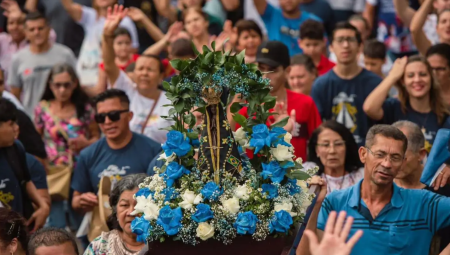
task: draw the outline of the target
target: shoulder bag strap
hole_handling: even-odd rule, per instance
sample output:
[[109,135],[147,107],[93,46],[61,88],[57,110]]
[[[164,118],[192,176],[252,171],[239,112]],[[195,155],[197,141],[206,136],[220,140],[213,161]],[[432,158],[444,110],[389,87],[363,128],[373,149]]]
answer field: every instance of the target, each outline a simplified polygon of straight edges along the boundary
[[145,129],[148,121],[152,115],[155,109],[160,97],[161,97],[162,92],[161,92],[159,97],[155,100],[154,99],[154,104],[151,109],[144,122],[141,129],[141,134],[144,134]]

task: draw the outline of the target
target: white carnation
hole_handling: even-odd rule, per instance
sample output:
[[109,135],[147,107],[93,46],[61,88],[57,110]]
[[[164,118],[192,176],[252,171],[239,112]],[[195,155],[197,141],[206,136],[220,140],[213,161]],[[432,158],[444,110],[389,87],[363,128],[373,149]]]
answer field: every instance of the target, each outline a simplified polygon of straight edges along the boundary
[[176,159],[176,155],[175,153],[171,153],[173,154],[167,157],[165,153],[163,152],[164,153],[160,154],[159,158],[156,160],[163,160],[165,161],[165,165],[167,165],[171,162]]
[[248,187],[245,185],[239,185],[235,190],[235,194],[234,192],[235,197],[236,197],[243,200],[248,200],[249,198],[249,192],[250,194]]
[[240,128],[236,130],[233,134],[235,141],[237,142],[244,148],[248,147],[248,140],[247,135],[245,131],[241,126]]
[[240,211],[239,199],[235,197],[231,198],[222,202],[222,203],[224,210],[230,213],[235,214]]
[[184,209],[190,209],[192,208],[194,204],[198,204],[203,201],[202,195],[201,194],[197,194],[197,195],[192,191],[188,190],[184,190],[186,191],[182,194],[181,193],[181,198],[184,200],[178,204],[178,205]]
[[280,203],[276,203],[274,207],[275,211],[277,212],[283,210],[289,213],[293,217],[297,216],[297,213],[293,212],[292,213],[293,204],[290,202],[284,202]]
[[196,236],[200,238],[200,239],[204,241],[214,236],[214,226],[206,222],[200,222],[196,230]]
[[275,148],[271,148],[271,152],[275,159],[279,161],[293,161],[293,154],[289,147],[280,144]]

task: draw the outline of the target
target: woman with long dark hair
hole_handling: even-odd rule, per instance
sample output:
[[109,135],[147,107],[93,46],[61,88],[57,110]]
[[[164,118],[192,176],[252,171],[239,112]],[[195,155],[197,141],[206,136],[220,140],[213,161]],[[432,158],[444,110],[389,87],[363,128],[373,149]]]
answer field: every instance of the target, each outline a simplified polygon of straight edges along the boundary
[[[99,137],[99,133],[97,124],[94,120],[94,110],[89,103],[89,98],[83,91],[80,86],[77,76],[73,68],[67,64],[58,64],[52,68],[47,82],[47,86],[39,104],[35,110],[35,125],[37,130],[42,137],[44,141],[48,158],[49,166],[68,165],[72,162],[76,163],[76,155],[84,148],[96,141]],[[56,201],[53,202],[50,216],[50,225],[54,227],[65,228],[65,215],[59,210],[63,210],[63,205]]]
[[322,123],[313,133],[308,145],[309,156],[308,154],[308,162],[305,162],[305,167],[319,166],[318,174],[327,182],[327,193],[338,190],[350,187],[363,178],[364,172],[362,166],[363,166],[359,159],[358,151],[358,147],[351,132],[343,125],[333,120]]
[[0,255],[26,255],[28,244],[28,238],[29,240],[25,219],[18,213],[14,211],[4,208],[0,208]]

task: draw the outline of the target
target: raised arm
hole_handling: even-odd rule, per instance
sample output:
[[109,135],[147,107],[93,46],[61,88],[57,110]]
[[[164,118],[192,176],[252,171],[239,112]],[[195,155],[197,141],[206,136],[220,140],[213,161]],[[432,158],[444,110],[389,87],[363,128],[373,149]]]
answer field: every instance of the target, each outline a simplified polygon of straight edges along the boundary
[[145,50],[143,54],[152,55],[159,55],[162,51],[166,50],[167,46],[170,45],[173,41],[177,34],[183,29],[183,25],[182,22],[176,22],[170,26],[167,33],[158,41],[150,46]]
[[141,23],[145,28],[147,32],[152,38],[155,42],[156,42],[162,39],[164,35],[160,29],[139,9],[135,7],[130,7],[128,11],[128,15],[134,22]]
[[176,22],[177,20],[177,11],[178,11],[176,7],[171,5],[170,0],[157,0],[159,1],[154,1],[154,4],[157,11],[161,16],[166,18],[168,19],[170,23]]
[[61,0],[61,2],[64,8],[72,19],[77,22],[78,22],[81,20],[82,16],[82,6],[73,2],[73,0]]
[[397,15],[400,19],[404,25],[409,27],[411,23],[411,21],[416,12],[415,11],[415,10],[410,7],[409,4],[408,0],[393,0],[395,9]]
[[411,21],[410,28],[411,33],[413,41],[421,55],[425,55],[428,48],[432,46],[431,42],[428,39],[423,30],[423,27],[426,21],[428,14],[432,12],[433,8],[433,4],[434,0],[425,0],[425,1],[418,10],[413,17]]
[[384,116],[383,105],[384,101],[387,97],[392,86],[402,78],[405,68],[407,61],[407,57],[405,57],[396,60],[389,74],[369,95],[366,99],[363,105],[363,110],[371,119],[376,120],[381,120]]
[[106,20],[104,26],[103,34],[102,53],[104,65],[105,72],[108,79],[112,87],[113,87],[120,74],[120,70],[115,63],[115,55],[113,47],[114,36],[114,32],[118,27],[121,21],[127,14],[128,9],[125,9],[121,6],[115,5],[114,8],[108,8]]
[[256,9],[260,15],[263,15],[267,7],[267,1],[265,0],[253,0],[254,2],[254,6],[255,4]]
[[366,19],[369,24],[370,30],[373,28],[374,19],[375,15],[376,6],[368,2],[366,2],[365,8],[363,12],[363,17]]

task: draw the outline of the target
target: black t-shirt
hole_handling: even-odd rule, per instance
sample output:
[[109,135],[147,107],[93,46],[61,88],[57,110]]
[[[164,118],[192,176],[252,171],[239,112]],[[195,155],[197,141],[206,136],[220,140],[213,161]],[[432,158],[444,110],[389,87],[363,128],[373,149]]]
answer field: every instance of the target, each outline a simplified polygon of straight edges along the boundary
[[40,158],[45,159],[47,156],[44,143],[41,137],[38,132],[37,132],[33,123],[26,113],[20,110],[17,110],[17,122],[19,126],[20,131],[18,139],[23,145],[25,149],[25,151],[31,154]]
[[[450,227],[448,227],[438,231],[438,234],[441,238],[440,243],[440,247],[439,251],[442,252],[442,250],[446,248],[450,243]],[[436,191],[435,192],[434,188],[430,187],[425,188],[425,189],[435,193],[443,196],[450,197],[450,185],[447,185],[443,187]]]

